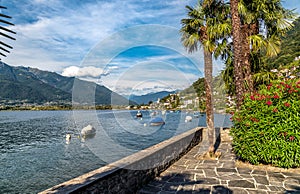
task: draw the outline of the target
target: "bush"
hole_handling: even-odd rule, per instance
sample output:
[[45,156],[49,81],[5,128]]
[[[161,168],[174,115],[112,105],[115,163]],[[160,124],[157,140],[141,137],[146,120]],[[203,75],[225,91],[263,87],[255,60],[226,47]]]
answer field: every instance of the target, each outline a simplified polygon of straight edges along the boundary
[[287,168],[296,167],[300,167],[300,80],[293,79],[285,81],[276,81],[267,86],[262,86],[260,90],[255,94],[246,96],[244,102],[239,111],[234,114],[232,118],[234,126],[231,130],[231,134],[233,138],[233,148],[237,156],[243,160],[248,161],[253,164],[271,164],[275,166]]

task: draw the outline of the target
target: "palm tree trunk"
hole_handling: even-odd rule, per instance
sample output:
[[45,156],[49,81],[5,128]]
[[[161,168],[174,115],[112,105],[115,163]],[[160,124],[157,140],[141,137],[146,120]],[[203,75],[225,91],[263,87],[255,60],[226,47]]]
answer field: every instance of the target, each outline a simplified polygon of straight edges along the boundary
[[204,49],[204,53],[205,77],[205,81],[206,101],[206,121],[208,132],[209,148],[208,152],[210,153],[214,153],[215,152],[214,145],[214,131],[215,133],[214,124],[213,106],[212,87],[212,53]]
[[243,95],[245,90],[244,87],[244,81],[242,63],[241,59],[242,61],[241,50],[242,52],[241,43],[241,23],[238,11],[238,6],[239,0],[230,0],[230,4],[232,19],[232,34],[233,38],[234,56],[234,73],[235,77],[236,95],[237,108],[239,109],[243,101]]
[[244,68],[244,77],[247,84],[247,87],[245,87],[245,92],[251,92],[251,94],[254,90],[254,86],[252,76],[251,66],[250,59],[250,44],[248,41],[248,37],[250,36],[251,32],[250,25],[248,24],[244,24],[242,28],[242,32],[241,33],[242,37],[241,41],[242,49],[241,58],[242,56],[242,65]]

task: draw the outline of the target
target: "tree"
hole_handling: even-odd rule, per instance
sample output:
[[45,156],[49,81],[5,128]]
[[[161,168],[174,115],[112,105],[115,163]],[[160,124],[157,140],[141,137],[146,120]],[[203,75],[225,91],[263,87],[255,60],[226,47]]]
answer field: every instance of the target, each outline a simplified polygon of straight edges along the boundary
[[[243,53],[245,53],[243,60],[245,67],[245,77],[248,84],[248,92],[252,92],[255,90],[256,80],[260,80],[264,77],[268,77],[272,76],[269,71],[265,71],[267,66],[262,58],[264,57],[271,57],[275,56],[279,53],[280,49],[281,39],[284,34],[292,27],[292,21],[296,18],[293,12],[282,7],[280,0],[271,0],[267,1],[255,0],[241,0],[240,11],[242,26],[243,44]],[[256,79],[252,80],[252,77]]]
[[226,15],[226,10],[224,5],[221,1],[209,0],[199,1],[195,8],[189,6],[185,6],[188,11],[188,19],[181,19],[182,27],[180,31],[182,35],[182,41],[183,45],[187,48],[188,52],[193,52],[198,50],[201,46],[203,47],[204,57],[205,84],[206,106],[206,120],[208,131],[208,137],[210,145],[208,152],[213,153],[215,152],[214,145],[214,125],[212,88],[212,72],[213,68],[212,61],[213,53],[216,48],[218,44],[219,37],[223,37],[226,33],[230,32],[229,26],[221,26],[222,22],[217,22]]
[[238,10],[238,8],[239,0],[230,0],[230,7],[232,19],[232,28],[233,48],[233,52],[234,54],[233,59],[235,82],[235,88],[237,103],[237,105],[238,109],[241,105],[243,101],[243,95],[245,91],[245,89],[243,81],[244,79],[242,65],[242,55],[241,50],[242,52],[242,48],[241,41],[242,43],[241,23],[240,16]]
[[[253,92],[261,82],[263,80],[274,77],[267,67],[268,66],[263,56],[270,57],[277,55],[280,49],[280,38],[292,27],[291,22],[296,16],[289,10],[283,8],[279,0],[259,1],[261,0],[230,0],[231,9],[232,23],[233,29],[232,33],[233,39],[233,60],[226,63],[226,69],[223,73],[227,87],[231,94],[235,92],[237,99],[237,108],[242,104],[244,94],[247,92]],[[234,76],[234,83],[235,87],[233,87],[232,79],[227,76]]]

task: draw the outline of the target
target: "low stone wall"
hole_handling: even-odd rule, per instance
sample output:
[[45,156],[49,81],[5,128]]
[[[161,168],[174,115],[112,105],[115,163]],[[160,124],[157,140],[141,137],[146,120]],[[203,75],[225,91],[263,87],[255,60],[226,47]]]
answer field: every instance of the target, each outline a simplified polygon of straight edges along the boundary
[[40,193],[40,194],[57,193],[84,193],[82,194],[93,193],[134,193],[145,184],[157,176],[186,153],[193,147],[202,141],[203,128],[196,128],[189,131],[169,139],[165,141],[141,151],[103,167],[95,170],[76,178],[53,187]]

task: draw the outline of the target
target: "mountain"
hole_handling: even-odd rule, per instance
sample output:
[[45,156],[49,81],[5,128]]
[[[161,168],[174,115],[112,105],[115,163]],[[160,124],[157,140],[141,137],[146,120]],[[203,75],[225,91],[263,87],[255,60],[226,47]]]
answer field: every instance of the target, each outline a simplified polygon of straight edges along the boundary
[[80,104],[93,105],[95,101],[95,105],[127,105],[132,103],[122,96],[110,90],[104,86],[97,85],[96,83],[81,80],[74,77],[66,77],[53,72],[43,71],[35,68],[25,67],[13,67],[1,62],[0,63],[0,101],[13,101],[42,104],[48,102],[58,102],[67,103],[76,102]]
[[144,95],[139,96],[135,95],[131,95],[129,96],[129,100],[136,102],[138,104],[149,104],[150,101],[153,102],[158,100],[158,98],[162,99],[163,98],[169,95],[169,94],[173,94],[177,92],[175,91],[170,91],[172,92],[164,91],[160,91],[162,92],[151,93]]

